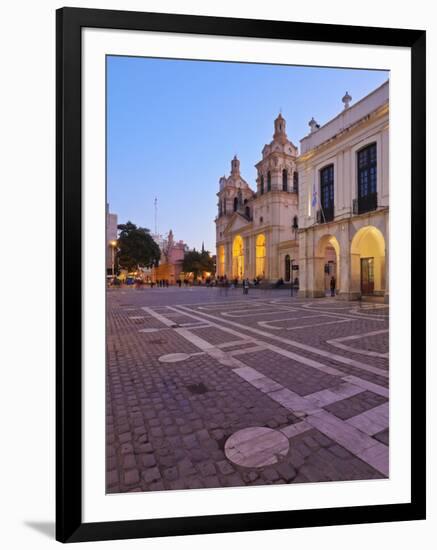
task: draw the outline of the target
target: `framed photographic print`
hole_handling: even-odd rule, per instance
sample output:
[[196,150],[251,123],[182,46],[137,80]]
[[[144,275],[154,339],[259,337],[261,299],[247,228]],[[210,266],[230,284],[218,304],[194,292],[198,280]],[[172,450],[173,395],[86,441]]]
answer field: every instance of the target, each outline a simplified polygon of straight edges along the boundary
[[425,31],[68,8],[57,13],[57,539],[66,542],[425,519],[425,115]]

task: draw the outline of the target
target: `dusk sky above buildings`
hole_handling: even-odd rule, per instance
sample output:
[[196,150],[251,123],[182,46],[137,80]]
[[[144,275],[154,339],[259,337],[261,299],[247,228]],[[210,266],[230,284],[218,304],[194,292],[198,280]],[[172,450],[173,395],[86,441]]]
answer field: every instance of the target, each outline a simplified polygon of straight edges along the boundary
[[347,90],[352,97],[352,105],[388,79],[389,73],[384,71],[174,60],[108,56],[107,65],[107,194],[110,210],[118,215],[118,224],[129,220],[154,232],[154,198],[158,199],[157,232],[164,235],[172,228],[175,237],[198,249],[205,243],[205,248],[215,254],[215,219],[220,176],[229,175],[231,158],[236,154],[240,160],[241,175],[256,191],[256,171],[254,166],[261,158],[262,147],[273,139],[273,122],[280,110],[287,123],[288,138],[299,148],[299,140],[309,133],[308,122],[313,116],[321,126],[340,112],[343,107],[341,99]]

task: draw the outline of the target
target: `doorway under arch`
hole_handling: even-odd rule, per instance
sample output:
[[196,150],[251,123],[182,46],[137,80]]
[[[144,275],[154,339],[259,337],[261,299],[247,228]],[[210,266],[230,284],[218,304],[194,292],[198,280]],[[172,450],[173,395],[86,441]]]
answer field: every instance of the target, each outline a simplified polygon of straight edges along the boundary
[[331,294],[330,286],[332,277],[335,279],[335,287],[337,291],[340,287],[340,246],[336,237],[329,234],[320,238],[317,247],[317,254],[315,280],[315,288],[318,295],[323,296]]
[[359,229],[352,239],[351,246],[351,285],[354,290],[359,292],[363,295],[383,295],[385,290],[386,284],[385,245],[385,240],[381,231],[374,226],[369,225]]
[[241,235],[237,235],[234,239],[232,248],[233,270],[233,278],[243,278],[244,274],[244,246],[243,239]]
[[285,257],[284,262],[284,281],[286,282],[290,282],[291,278],[291,266],[290,255],[287,254]]

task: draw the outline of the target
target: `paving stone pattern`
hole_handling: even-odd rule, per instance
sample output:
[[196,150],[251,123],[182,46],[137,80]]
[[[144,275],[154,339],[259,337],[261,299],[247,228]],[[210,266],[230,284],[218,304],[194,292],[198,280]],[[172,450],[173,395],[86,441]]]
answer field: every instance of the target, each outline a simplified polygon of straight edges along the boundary
[[[283,291],[250,291],[246,298],[239,290],[197,289],[110,289],[107,294],[106,461],[106,484],[108,493],[191,489],[383,478],[388,474],[388,426],[371,437],[347,423],[348,419],[374,409],[387,401],[388,358],[367,356],[364,351],[376,351],[384,355],[388,350],[388,332],[369,337],[365,334],[388,328],[388,307],[365,307],[355,302],[339,302],[331,299],[307,300],[291,298]],[[278,455],[276,463],[261,467],[244,467],[230,460],[225,451],[225,443],[232,434],[250,427],[269,428],[289,436],[289,452],[284,456]],[[329,429],[330,437],[323,433],[323,423],[314,428],[304,420],[323,410],[339,424]],[[331,389],[335,399],[320,408],[312,407],[309,395]],[[360,334],[360,339],[346,341],[354,351],[343,350],[330,345],[327,340]],[[343,396],[341,392],[348,374],[360,385],[352,396]],[[188,359],[164,364],[158,358],[173,353],[188,354]],[[271,345],[298,356],[292,359],[266,347]],[[305,415],[292,403],[308,404]],[[310,349],[297,348],[293,343],[306,343]],[[172,328],[162,322],[162,316],[176,325]],[[324,367],[332,367],[338,374],[323,372]],[[305,323],[305,329],[286,330]],[[375,373],[357,365],[380,369]],[[351,443],[344,439],[344,433],[351,433]],[[387,466],[381,458],[387,448]],[[287,341],[273,340],[272,334]],[[152,332],[140,332],[145,329],[158,329]],[[276,322],[289,316],[292,320]],[[345,360],[334,360],[332,354]],[[256,342],[244,341],[248,336]]]

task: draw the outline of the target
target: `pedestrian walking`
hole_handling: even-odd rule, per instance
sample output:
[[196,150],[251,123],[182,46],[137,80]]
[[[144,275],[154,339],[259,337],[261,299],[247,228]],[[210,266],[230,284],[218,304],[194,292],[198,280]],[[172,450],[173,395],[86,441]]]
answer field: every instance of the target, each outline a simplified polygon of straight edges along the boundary
[[335,278],[336,277],[332,276],[330,282],[331,297],[333,297],[335,296],[336,282]]
[[224,277],[224,282],[225,296],[229,295],[228,294],[229,284],[229,282],[226,275]]
[[249,287],[249,279],[247,278],[243,280],[243,293],[244,295],[248,295]]

